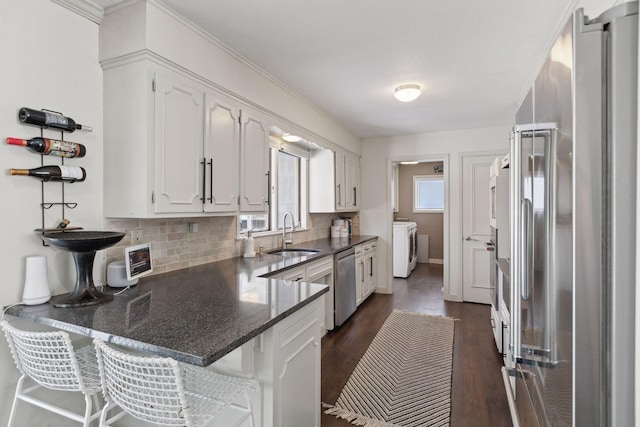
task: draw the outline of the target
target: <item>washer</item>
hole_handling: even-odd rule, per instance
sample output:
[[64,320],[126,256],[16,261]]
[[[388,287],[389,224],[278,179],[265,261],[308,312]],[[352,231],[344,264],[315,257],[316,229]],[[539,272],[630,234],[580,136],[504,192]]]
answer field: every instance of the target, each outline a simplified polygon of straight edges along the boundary
[[414,222],[406,222],[394,221],[393,226],[393,277],[407,278],[416,265],[417,259],[417,250],[416,246],[417,234],[417,224]]

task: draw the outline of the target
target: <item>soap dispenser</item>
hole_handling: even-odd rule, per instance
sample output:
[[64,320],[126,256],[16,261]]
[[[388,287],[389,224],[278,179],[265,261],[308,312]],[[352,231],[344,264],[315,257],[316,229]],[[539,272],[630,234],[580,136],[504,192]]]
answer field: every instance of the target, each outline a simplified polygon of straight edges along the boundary
[[248,230],[247,232],[247,236],[245,239],[245,247],[244,254],[243,256],[247,258],[251,258],[255,257],[256,253],[255,252],[254,239],[252,235],[252,230]]

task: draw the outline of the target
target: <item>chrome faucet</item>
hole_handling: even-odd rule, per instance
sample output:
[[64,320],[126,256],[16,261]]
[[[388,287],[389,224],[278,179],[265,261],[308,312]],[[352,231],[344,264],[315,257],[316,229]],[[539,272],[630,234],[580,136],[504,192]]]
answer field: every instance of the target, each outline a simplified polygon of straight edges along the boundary
[[[282,219],[283,224],[282,241],[282,249],[286,249],[287,244],[292,244],[293,242],[293,232],[295,228],[293,215],[290,211],[286,211],[283,216],[283,221]],[[287,216],[289,216],[291,220],[291,222],[290,239],[286,239],[286,220]]]

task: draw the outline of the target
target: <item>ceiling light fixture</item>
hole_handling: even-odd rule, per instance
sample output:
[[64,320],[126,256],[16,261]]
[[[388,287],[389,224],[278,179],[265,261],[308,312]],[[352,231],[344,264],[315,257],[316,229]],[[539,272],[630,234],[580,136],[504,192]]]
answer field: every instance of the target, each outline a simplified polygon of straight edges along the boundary
[[402,102],[410,102],[418,98],[421,93],[421,89],[419,85],[415,84],[409,84],[405,85],[402,85],[395,88],[394,97],[398,100]]
[[302,138],[296,135],[288,134],[284,134],[282,137],[283,140],[287,142],[294,142],[292,143],[298,142],[302,140]]
[[414,165],[420,163],[417,161],[403,161],[401,162],[400,163],[400,164],[405,165]]

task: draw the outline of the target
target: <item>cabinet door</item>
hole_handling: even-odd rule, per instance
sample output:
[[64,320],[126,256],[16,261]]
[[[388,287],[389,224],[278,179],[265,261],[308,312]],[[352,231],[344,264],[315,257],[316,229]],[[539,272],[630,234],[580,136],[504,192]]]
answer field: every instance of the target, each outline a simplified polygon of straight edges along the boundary
[[365,267],[365,262],[364,258],[356,258],[356,304],[358,305],[362,302],[362,298],[365,287],[366,274]]
[[315,426],[320,427],[320,334],[319,325],[320,315],[319,302],[314,302],[312,309],[300,314],[295,324],[284,325],[274,330],[276,334],[278,347],[274,360],[274,426],[283,427]]
[[346,178],[345,182],[346,192],[346,210],[358,210],[360,207],[360,166],[358,157],[347,156],[345,158],[345,170]]
[[207,93],[205,99],[205,128],[204,159],[206,163],[206,171],[204,177],[205,199],[204,212],[235,212],[238,208],[239,187],[238,180],[239,173],[240,113],[239,109],[233,102],[218,94]]
[[240,210],[244,212],[266,212],[268,203],[269,142],[269,128],[265,117],[250,110],[243,109],[241,113],[241,143]]
[[186,212],[201,212],[203,199],[203,174],[204,170],[203,159],[203,114],[204,92],[196,83],[176,76],[161,75],[157,74],[155,89],[155,202],[154,209],[156,213]]
[[365,285],[365,289],[362,295],[367,296],[372,293],[376,286],[376,278],[375,267],[376,255],[371,254],[366,258],[365,265],[365,269],[364,267],[366,277],[364,281]]
[[336,184],[335,192],[335,196],[336,210],[345,210],[347,206],[346,193],[346,186],[345,163],[345,154],[340,152],[335,152],[335,186]]
[[375,247],[371,257],[370,274],[369,292],[371,293],[374,292],[377,286],[377,255],[375,251]]

